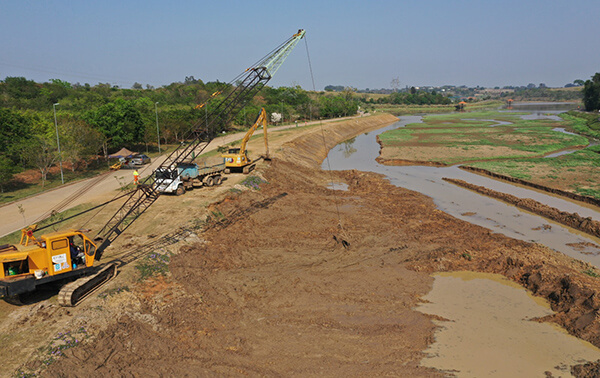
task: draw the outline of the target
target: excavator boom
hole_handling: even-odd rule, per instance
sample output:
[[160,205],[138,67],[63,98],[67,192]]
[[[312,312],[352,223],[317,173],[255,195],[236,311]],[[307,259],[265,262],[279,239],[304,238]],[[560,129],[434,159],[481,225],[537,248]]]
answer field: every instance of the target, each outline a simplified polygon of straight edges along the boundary
[[256,121],[251,128],[247,132],[242,140],[240,148],[240,153],[246,153],[246,147],[249,140],[256,130],[261,126],[263,127],[264,136],[266,153],[268,157],[268,151],[267,128],[267,117],[266,112],[264,108],[262,108]]
[[229,149],[227,154],[221,155],[224,159],[226,168],[227,168],[226,172],[237,171],[241,170],[245,174],[249,173],[253,168],[253,161],[248,157],[246,147],[249,140],[256,130],[262,125],[263,129],[265,148],[264,160],[269,160],[268,140],[267,131],[267,117],[265,109],[263,107],[260,113],[252,127],[247,132],[242,140],[240,148],[233,148]]

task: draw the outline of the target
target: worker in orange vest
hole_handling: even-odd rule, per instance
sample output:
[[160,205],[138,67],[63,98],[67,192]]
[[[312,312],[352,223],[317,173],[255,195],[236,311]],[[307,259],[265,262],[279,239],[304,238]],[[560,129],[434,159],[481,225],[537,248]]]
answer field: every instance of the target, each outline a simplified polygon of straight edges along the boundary
[[138,169],[134,170],[133,174],[134,178],[134,184],[137,185],[138,185],[139,178],[139,174],[137,170]]

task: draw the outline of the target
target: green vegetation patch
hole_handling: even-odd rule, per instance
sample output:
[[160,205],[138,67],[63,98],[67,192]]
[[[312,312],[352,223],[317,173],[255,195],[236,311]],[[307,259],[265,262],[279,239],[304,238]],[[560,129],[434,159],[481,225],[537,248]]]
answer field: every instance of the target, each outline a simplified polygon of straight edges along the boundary
[[600,199],[600,146],[596,145],[571,153],[552,158],[527,158],[514,160],[479,162],[466,164],[470,166],[484,169],[491,172],[554,187],[580,194]]
[[483,111],[463,112],[456,112],[448,114],[438,115],[429,115],[424,117],[423,123],[432,125],[441,122],[464,122],[467,120],[482,120],[482,119],[503,121],[510,122],[517,122],[522,121],[520,117],[529,113],[523,112],[522,113],[516,112],[500,112],[496,110],[481,110]]
[[[455,104],[439,105],[440,104],[424,105],[392,104],[386,103],[384,104],[372,104],[371,107],[379,112],[385,112],[399,116],[404,115],[444,113],[455,112]],[[497,108],[505,104],[503,101],[481,101],[467,104],[467,109],[472,110],[479,110],[491,108]]]
[[64,356],[64,351],[78,346],[89,338],[88,331],[83,327],[80,328],[63,332],[59,332],[48,344],[38,349],[36,353],[36,358],[39,359],[40,365],[32,370],[26,367],[22,367],[15,372],[13,376],[18,377],[33,377],[37,376],[46,368]]
[[261,178],[257,176],[249,176],[240,183],[242,185],[254,190],[260,190],[260,185],[268,182],[266,182],[266,181]]
[[598,113],[588,113],[575,111],[571,111],[566,113],[561,114],[560,117],[565,121],[565,125],[574,131],[581,134],[589,136],[595,138],[600,139],[600,119]]
[[592,277],[596,278],[600,277],[600,273],[599,275],[594,268],[591,267],[586,270],[581,272]]
[[141,261],[139,261],[135,267],[140,274],[139,280],[142,281],[154,276],[161,275],[165,276],[169,272],[169,267],[168,267],[172,253],[168,252],[164,253],[154,252],[144,257]]
[[[553,129],[559,128],[571,129],[571,122],[544,119],[540,120],[522,120],[519,113],[511,113],[495,111],[472,112],[425,116],[422,123],[415,123],[380,134],[379,139],[384,148],[397,148],[401,157],[403,147],[411,146],[414,154],[414,148],[435,146],[447,148],[446,156],[434,153],[417,160],[439,162],[447,164],[454,164],[468,161],[515,158],[539,157],[553,152],[589,144],[587,138],[579,135],[569,134]],[[456,148],[463,152],[457,155]]]

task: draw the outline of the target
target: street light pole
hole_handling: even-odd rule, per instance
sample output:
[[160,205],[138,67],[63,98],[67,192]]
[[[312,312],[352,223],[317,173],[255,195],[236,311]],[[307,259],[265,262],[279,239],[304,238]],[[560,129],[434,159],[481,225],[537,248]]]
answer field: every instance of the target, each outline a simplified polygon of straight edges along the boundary
[[64,183],[64,179],[62,165],[62,159],[60,145],[58,129],[57,125],[56,106],[57,105],[59,105],[59,103],[54,103],[53,106],[55,125],[57,140],[57,144],[59,156],[59,163],[61,175],[61,181],[63,185]]
[[158,143],[158,147],[159,153],[161,152],[160,139],[159,128],[158,119],[157,104],[160,102],[155,102],[155,107],[156,121],[157,133]]

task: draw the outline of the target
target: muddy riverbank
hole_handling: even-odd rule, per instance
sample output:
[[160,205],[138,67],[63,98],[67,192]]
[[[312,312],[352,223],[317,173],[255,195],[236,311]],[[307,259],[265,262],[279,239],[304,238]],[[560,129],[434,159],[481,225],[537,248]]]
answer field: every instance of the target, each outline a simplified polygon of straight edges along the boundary
[[499,199],[510,204],[565,225],[581,231],[596,237],[600,237],[600,222],[592,219],[583,217],[576,213],[570,213],[548,206],[529,198],[521,198],[508,194],[489,189],[482,186],[476,185],[460,180],[449,178],[443,178],[446,181],[490,197]]
[[[500,273],[548,300],[556,313],[542,319],[564,325],[571,333],[600,346],[600,322],[595,315],[600,309],[600,285],[597,279],[583,273],[589,266],[543,246],[506,237],[439,211],[431,198],[392,184],[380,174],[353,170],[327,172],[319,168],[330,147],[369,128],[376,129],[388,121],[371,119],[367,125],[353,121],[328,125],[283,145],[271,163],[258,168],[256,174],[265,181],[258,189],[229,194],[212,205],[198,241],[180,249],[171,259],[168,276],[140,282],[127,293],[116,293],[109,299],[115,302],[132,295],[141,304],[134,309],[123,309],[112,323],[79,347],[66,350],[64,356],[46,370],[44,376],[171,375],[266,375],[270,376],[313,375],[337,376],[346,375],[442,376],[441,371],[420,365],[426,349],[433,341],[435,317],[415,310],[433,283],[430,272],[464,270]],[[347,190],[331,190],[326,187],[332,180],[347,184]]]
[[563,190],[542,185],[521,179],[508,176],[488,171],[488,170],[476,167],[464,166],[460,166],[459,168],[464,170],[486,175],[494,178],[530,187],[567,198],[590,204],[600,207],[600,200],[592,197],[580,195],[576,193],[570,192]]

